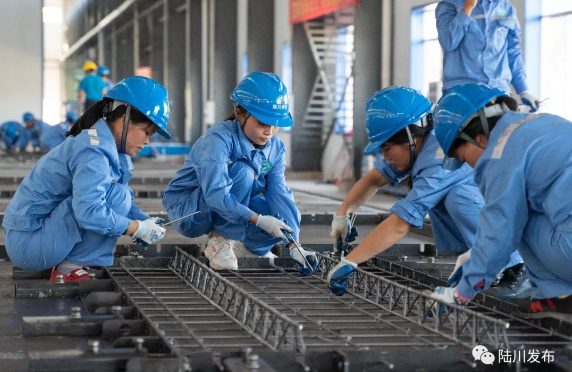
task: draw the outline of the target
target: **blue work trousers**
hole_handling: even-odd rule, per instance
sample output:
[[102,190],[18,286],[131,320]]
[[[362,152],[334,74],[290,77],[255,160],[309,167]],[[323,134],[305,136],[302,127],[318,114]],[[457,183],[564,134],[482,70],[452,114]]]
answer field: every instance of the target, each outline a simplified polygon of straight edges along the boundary
[[536,291],[534,298],[550,298],[562,295],[572,294],[572,217],[555,228],[551,224],[545,214],[531,213],[523,235],[523,239],[518,249],[528,270],[532,284]]
[[[197,211],[201,213],[182,220],[173,224],[176,230],[184,236],[193,238],[208,234],[213,231],[228,239],[243,241],[247,250],[256,255],[263,256],[269,252],[275,244],[280,242],[281,238],[276,238],[259,228],[255,224],[249,223],[245,226],[230,222],[216,212],[210,210],[206,203],[201,187],[197,188],[191,192],[191,197],[171,207],[167,212],[168,218],[172,220]],[[271,215],[271,208],[263,197],[251,195],[255,179],[254,169],[247,163],[239,160],[229,165],[228,172],[233,182],[230,192],[240,204],[245,205],[255,213],[263,215]]]
[[[62,201],[48,216],[41,218],[38,229],[30,231],[5,228],[5,240],[7,253],[14,264],[23,270],[38,271],[53,267],[64,261],[78,265],[109,266],[113,264],[113,250],[119,236],[104,235],[97,232],[81,228],[75,218],[72,206],[72,197],[70,196]],[[131,196],[126,185],[113,183],[106,194],[107,206],[120,215],[127,216],[132,205]]]

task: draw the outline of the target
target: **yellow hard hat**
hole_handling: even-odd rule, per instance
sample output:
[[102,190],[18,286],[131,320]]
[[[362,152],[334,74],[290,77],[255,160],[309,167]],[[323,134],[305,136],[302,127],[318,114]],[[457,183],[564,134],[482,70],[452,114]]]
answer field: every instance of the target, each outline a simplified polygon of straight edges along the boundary
[[88,61],[84,64],[83,69],[83,71],[86,72],[91,70],[95,70],[97,69],[97,65],[92,61]]

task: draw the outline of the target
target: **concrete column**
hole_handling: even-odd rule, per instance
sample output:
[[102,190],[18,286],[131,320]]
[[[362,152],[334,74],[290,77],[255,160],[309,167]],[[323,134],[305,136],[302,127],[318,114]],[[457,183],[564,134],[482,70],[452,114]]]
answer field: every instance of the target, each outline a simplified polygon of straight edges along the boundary
[[104,42],[105,44],[104,35],[104,31],[100,31],[97,35],[97,65],[101,65],[105,64],[105,49]]
[[192,144],[203,134],[203,101],[206,97],[203,96],[202,80],[202,56],[201,39],[202,27],[201,18],[202,0],[190,0],[190,39],[189,48],[192,52],[189,59],[186,63],[190,71],[191,101],[191,126],[189,143]]
[[134,34],[133,41],[133,71],[137,70],[140,66],[140,32],[139,9],[139,4],[135,3],[133,6],[133,36]]
[[132,75],[133,75],[133,31],[132,27],[126,27],[123,32],[117,32],[117,51],[116,55],[117,65],[113,70],[117,70],[117,80],[120,80]]
[[158,20],[162,17],[163,11],[161,7],[153,12],[152,17],[152,27],[153,31],[150,37],[151,37],[152,41],[151,42],[153,47],[151,55],[151,59],[152,73],[153,79],[163,84],[165,83],[163,77],[164,73],[163,64],[164,60],[163,59],[163,24]]
[[356,180],[361,178],[361,164],[364,150],[369,142],[365,128],[365,106],[368,99],[380,88],[381,76],[381,41],[382,3],[378,0],[362,0],[356,8],[354,23],[356,59],[354,69],[354,106],[353,153],[354,176]]
[[169,77],[168,79],[169,71],[169,0],[163,0],[163,80],[165,88],[169,89]]
[[[288,17],[284,16],[289,13],[289,2],[281,0],[274,0],[274,35],[273,39],[274,44],[273,48],[274,52],[273,62],[273,72],[279,75],[282,80],[287,87],[290,98],[290,111],[293,116],[295,114],[294,107],[295,98],[293,94],[292,83],[292,26],[290,25]],[[277,133],[285,145],[286,151],[286,164],[287,168],[291,168],[292,149],[292,136],[291,132],[286,133],[282,130]]]
[[[185,49],[181,44],[184,39],[185,31],[185,12],[178,12],[171,10],[168,16],[167,29],[169,37],[167,38],[168,42],[167,48],[168,52],[167,58],[168,62],[166,80],[168,88],[171,111],[169,123],[170,131],[174,142],[183,142],[185,135],[185,58]],[[171,37],[176,34],[178,37]]]
[[249,18],[256,21],[252,23],[258,23],[261,19],[254,18],[250,18],[249,9],[249,3],[252,1],[246,0],[237,0],[237,10],[236,14],[237,18],[237,26],[238,24],[236,35],[236,49],[237,51],[236,58],[237,84],[248,73],[249,61],[249,55],[248,53],[250,45],[249,40],[250,35],[249,32],[252,25],[249,24]]
[[116,26],[112,24],[111,29],[110,44],[111,50],[110,57],[111,65],[110,63],[112,81],[117,82],[119,76],[117,72],[117,62],[118,58],[117,54],[117,43],[118,45],[117,39]]
[[215,123],[220,122],[232,112],[232,106],[229,97],[237,82],[236,65],[237,56],[236,58],[237,10],[237,4],[236,0],[217,0],[214,12],[215,18],[214,57],[213,92],[213,96],[215,104]]
[[[267,0],[249,0],[248,7],[248,18],[250,21],[248,27],[248,71],[264,71],[268,72],[273,71],[274,65],[274,24],[278,21],[275,17],[274,6],[274,2]],[[288,19],[285,12],[281,17]],[[239,23],[239,29],[242,28]]]

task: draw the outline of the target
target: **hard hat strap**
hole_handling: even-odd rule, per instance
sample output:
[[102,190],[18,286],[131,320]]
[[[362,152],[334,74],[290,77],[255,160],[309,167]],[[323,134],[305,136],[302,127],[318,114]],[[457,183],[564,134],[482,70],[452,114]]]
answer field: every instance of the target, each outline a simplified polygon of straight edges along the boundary
[[240,122],[239,116],[239,112],[238,107],[239,107],[237,103],[233,103],[235,115],[236,119],[238,120],[241,127],[244,131],[244,126],[246,122],[246,121],[250,116],[251,114],[247,111],[245,109],[245,116],[243,122]]
[[125,150],[127,135],[128,127],[130,116],[131,109],[132,105],[128,104],[127,105],[124,122],[123,123],[123,128],[121,142],[121,148],[120,152],[125,154]]
[[470,137],[470,136],[463,132],[460,132],[457,137],[466,141],[484,150],[486,148],[482,146],[476,141],[476,140]]
[[412,170],[413,166],[415,162],[415,143],[412,135],[408,126],[406,126],[405,129],[406,132],[408,137],[410,153],[410,165],[409,170]]

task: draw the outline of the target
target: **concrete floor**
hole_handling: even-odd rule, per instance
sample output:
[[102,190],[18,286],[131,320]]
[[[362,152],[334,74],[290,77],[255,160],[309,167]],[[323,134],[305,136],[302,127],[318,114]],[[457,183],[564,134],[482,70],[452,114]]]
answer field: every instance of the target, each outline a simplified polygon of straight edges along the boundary
[[[305,214],[334,214],[346,195],[337,186],[320,182],[320,172],[287,172],[286,177],[288,185],[293,191],[300,213]],[[154,159],[136,159],[133,172],[134,179],[154,179],[153,183],[147,184],[132,182],[130,186],[134,191],[156,191],[158,195],[164,190],[169,179],[173,178],[177,170],[183,165],[180,157],[167,162],[158,161]],[[20,162],[13,159],[3,159],[0,163],[0,190],[16,190],[18,185],[13,181],[25,177],[33,167],[33,162]],[[358,210],[357,214],[370,214],[387,213],[397,199],[396,197],[379,193]],[[304,244],[316,244],[330,242],[329,233],[329,225],[314,225],[302,228],[300,241]],[[135,198],[135,203],[145,212],[151,215],[160,215],[165,214],[162,204],[161,199],[157,198]],[[176,232],[174,228],[169,227],[165,238],[161,243],[168,244],[182,243],[186,244],[199,243],[206,243],[206,236],[192,239],[182,236]],[[433,238],[414,230],[398,243],[433,243]],[[360,225],[358,229],[360,234],[356,241],[358,243],[374,229],[376,225]],[[0,213],[4,212],[10,200],[9,198],[0,198]],[[131,243],[130,237],[123,236],[118,240],[118,244],[127,244]],[[4,245],[4,236],[0,233],[0,245]]]

